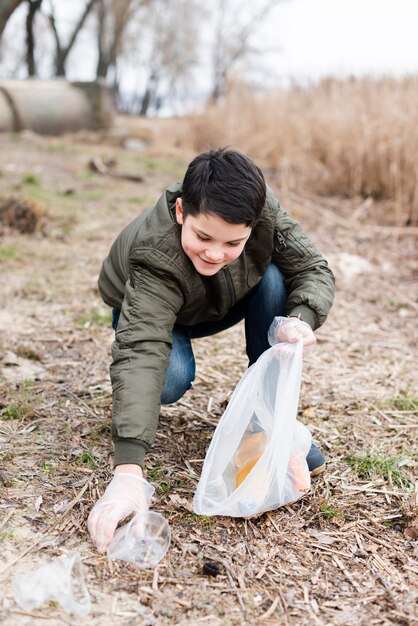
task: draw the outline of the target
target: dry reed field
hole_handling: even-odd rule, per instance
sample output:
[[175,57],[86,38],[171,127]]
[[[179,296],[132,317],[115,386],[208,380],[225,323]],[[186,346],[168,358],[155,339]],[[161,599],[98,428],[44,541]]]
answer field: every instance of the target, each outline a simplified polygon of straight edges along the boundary
[[[42,138],[30,133],[0,137],[0,203],[12,195],[21,208],[19,220],[1,224],[0,390],[0,622],[6,626],[57,625],[262,626],[412,626],[418,622],[418,539],[416,318],[418,306],[415,210],[411,202],[416,151],[415,109],[401,113],[406,91],[417,91],[412,80],[401,84],[397,95],[388,80],[374,91],[361,84],[346,85],[354,100],[344,102],[344,85],[322,85],[317,92],[293,94],[270,109],[260,97],[247,105],[245,93],[240,96],[242,121],[233,118],[229,102],[216,113],[209,111],[205,117],[140,123],[125,119],[109,134],[84,133],[60,138]],[[194,515],[191,504],[207,447],[233,390],[246,367],[242,326],[195,343],[197,374],[195,388],[174,405],[162,408],[156,444],[146,459],[146,475],[157,489],[152,507],[168,519],[172,533],[171,550],[155,570],[144,571],[97,553],[88,539],[86,522],[90,509],[110,479],[112,454],[110,431],[111,391],[108,370],[112,337],[109,309],[101,303],[96,284],[101,262],[120,228],[155,201],[165,186],[181,178],[193,152],[208,144],[231,144],[249,152],[265,168],[267,178],[285,207],[300,223],[329,260],[337,279],[337,300],[325,325],[317,333],[318,345],[305,357],[299,415],[327,456],[327,470],[300,501],[250,520]],[[91,615],[84,619],[72,617],[54,602],[28,612],[19,608],[11,595],[12,578],[54,558],[80,552],[92,603]],[[353,128],[354,112],[364,110],[354,94],[365,100],[376,119],[369,135]],[[116,176],[98,172],[92,163],[108,163],[113,158]],[[22,224],[34,209],[39,227],[31,234]],[[362,168],[355,174],[354,151],[363,151]],[[128,150],[142,139],[149,143],[138,152]],[[326,93],[337,106],[325,109]],[[391,168],[400,178],[385,179]]]
[[[202,115],[196,115],[169,125],[169,136],[175,138],[176,144],[198,152],[210,145],[234,145],[255,158],[273,175],[280,188],[295,191],[308,189],[318,194],[383,201],[380,207],[382,220],[398,226],[411,225],[418,226],[418,111],[416,104],[418,97],[418,77],[412,77],[399,81],[393,79],[341,81],[330,79],[308,89],[297,89],[255,94],[245,85],[233,84],[223,104],[210,108]],[[164,128],[162,141],[166,141],[167,133]]]

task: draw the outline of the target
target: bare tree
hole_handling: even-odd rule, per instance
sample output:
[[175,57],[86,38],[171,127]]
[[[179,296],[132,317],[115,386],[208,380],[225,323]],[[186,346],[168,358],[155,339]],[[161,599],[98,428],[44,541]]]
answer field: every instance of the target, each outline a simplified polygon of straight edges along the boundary
[[[146,74],[144,90],[138,112],[142,115],[146,115],[152,102],[158,108],[164,98],[175,91],[177,86],[191,75],[191,71],[198,60],[198,27],[201,10],[199,2],[195,0],[178,0],[175,4],[169,0],[154,0],[145,6],[140,27],[142,45],[137,52],[142,58],[142,70]],[[131,32],[131,37],[136,36]]]
[[0,0],[0,39],[9,19],[14,11],[18,8],[18,6],[22,4],[25,0]]
[[26,19],[26,60],[29,77],[33,77],[36,75],[35,58],[34,50],[35,52],[34,23],[35,17],[41,6],[43,0],[26,0],[28,4],[28,11]]
[[214,35],[212,49],[212,78],[213,82],[211,100],[215,102],[225,93],[227,81],[231,72],[237,64],[256,52],[252,41],[253,37],[261,25],[265,21],[272,10],[281,0],[264,0],[263,4],[241,1],[238,5],[231,0],[217,0],[214,12]]
[[124,33],[128,24],[133,18],[136,11],[141,3],[140,0],[99,0],[98,9],[98,61],[96,74],[98,78],[106,78],[110,69],[115,69],[118,56],[122,50]]
[[99,0],[87,0],[83,11],[74,27],[69,39],[67,45],[63,45],[57,26],[54,8],[52,0],[50,2],[50,13],[48,16],[52,29],[56,45],[55,58],[55,72],[56,76],[65,76],[66,70],[66,64],[68,56],[72,49],[76,41],[78,36],[94,6]]
[[127,47],[127,38],[126,33],[131,23],[140,21],[139,15],[142,9],[151,4],[155,0],[99,0],[97,11],[97,36],[98,58],[96,73],[97,78],[106,79],[112,90],[115,101],[119,101],[119,84],[118,61]]

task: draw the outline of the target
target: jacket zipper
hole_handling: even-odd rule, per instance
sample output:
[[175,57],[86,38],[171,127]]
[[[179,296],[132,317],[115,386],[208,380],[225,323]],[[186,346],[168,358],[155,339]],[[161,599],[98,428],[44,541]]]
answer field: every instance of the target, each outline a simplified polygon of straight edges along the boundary
[[279,248],[275,247],[278,252],[283,251],[287,248],[288,248],[294,252],[295,254],[301,258],[303,258],[304,254],[293,244],[288,240],[290,239],[285,239],[281,232],[277,230],[276,237],[277,239],[281,247],[282,248]]

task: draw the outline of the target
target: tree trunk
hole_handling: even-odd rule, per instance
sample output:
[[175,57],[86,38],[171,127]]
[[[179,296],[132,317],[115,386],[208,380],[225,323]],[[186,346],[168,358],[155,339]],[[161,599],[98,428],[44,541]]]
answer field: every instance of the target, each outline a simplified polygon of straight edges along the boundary
[[88,0],[83,13],[75,27],[66,48],[62,46],[60,37],[57,29],[55,17],[53,13],[49,14],[49,18],[56,44],[55,73],[57,77],[65,77],[66,71],[66,63],[68,56],[74,45],[78,35],[84,25],[84,24],[94,5],[99,0]]
[[26,19],[26,57],[28,72],[28,77],[33,77],[36,75],[35,58],[34,53],[35,45],[33,28],[34,20],[37,11],[39,10],[43,0],[27,0],[29,5],[28,12]]
[[158,83],[158,75],[153,70],[148,79],[147,84],[144,95],[141,102],[141,107],[139,113],[142,116],[146,116],[153,96],[155,95]]
[[98,13],[98,32],[97,36],[98,54],[98,59],[96,73],[96,78],[106,78],[109,66],[108,55],[106,52],[105,47],[106,11],[104,5],[103,0],[99,0]]
[[0,0],[0,39],[10,17],[16,8],[26,0]]

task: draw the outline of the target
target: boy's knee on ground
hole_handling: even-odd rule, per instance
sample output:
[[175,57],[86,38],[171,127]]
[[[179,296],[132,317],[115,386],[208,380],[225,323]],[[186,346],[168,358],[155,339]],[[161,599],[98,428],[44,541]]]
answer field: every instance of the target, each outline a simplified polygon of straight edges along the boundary
[[166,380],[161,397],[161,404],[171,404],[179,400],[192,386],[195,375],[194,357],[185,359],[183,355],[172,352],[169,368],[167,369]]
[[171,380],[169,385],[166,384],[164,387],[161,398],[161,404],[165,405],[172,404],[176,402],[183,397],[183,396],[192,386],[193,381],[189,378],[184,378],[183,380],[179,380],[175,382]]

